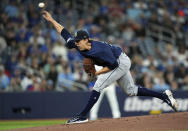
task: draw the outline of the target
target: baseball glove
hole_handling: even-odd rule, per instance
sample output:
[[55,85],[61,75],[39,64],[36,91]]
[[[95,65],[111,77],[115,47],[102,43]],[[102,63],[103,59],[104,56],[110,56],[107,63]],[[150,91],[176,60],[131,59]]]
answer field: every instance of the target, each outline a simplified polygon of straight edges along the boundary
[[83,62],[83,66],[85,71],[88,75],[89,79],[88,77],[89,81],[92,81],[96,79],[95,74],[96,71],[93,60],[89,58],[84,58]]

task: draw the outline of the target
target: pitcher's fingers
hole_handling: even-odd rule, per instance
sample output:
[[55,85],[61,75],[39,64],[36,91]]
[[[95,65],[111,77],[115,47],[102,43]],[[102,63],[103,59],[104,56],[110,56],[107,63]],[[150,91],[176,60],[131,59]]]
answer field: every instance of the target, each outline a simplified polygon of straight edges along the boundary
[[48,12],[45,10],[42,11],[43,14],[47,14]]

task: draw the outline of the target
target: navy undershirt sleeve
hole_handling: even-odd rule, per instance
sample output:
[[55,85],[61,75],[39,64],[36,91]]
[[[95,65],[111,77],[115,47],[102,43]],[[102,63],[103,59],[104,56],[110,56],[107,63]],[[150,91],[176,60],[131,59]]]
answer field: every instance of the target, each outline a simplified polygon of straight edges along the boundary
[[72,36],[65,28],[61,31],[61,36],[65,39],[66,43],[66,47],[70,48],[68,49],[75,48],[76,48],[76,46]]

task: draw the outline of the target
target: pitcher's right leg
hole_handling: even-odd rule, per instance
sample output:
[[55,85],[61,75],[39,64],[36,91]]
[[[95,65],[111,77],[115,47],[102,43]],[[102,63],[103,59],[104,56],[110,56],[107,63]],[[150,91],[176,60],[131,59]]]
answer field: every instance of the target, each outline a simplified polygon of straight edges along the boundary
[[130,73],[130,71],[128,71],[128,73],[121,77],[118,81],[118,83],[123,90],[130,96],[149,96],[158,98],[162,100],[168,104],[168,105],[172,107],[174,111],[177,111],[178,109],[178,104],[176,100],[174,98],[171,91],[169,90],[167,90],[163,93],[157,92],[150,89],[145,88],[140,86],[136,86],[134,83],[133,79]]

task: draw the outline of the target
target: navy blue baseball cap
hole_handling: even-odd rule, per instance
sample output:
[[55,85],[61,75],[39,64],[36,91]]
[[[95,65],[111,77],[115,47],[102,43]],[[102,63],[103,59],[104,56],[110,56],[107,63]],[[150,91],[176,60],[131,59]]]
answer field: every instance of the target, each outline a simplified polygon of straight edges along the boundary
[[89,38],[89,35],[87,31],[83,30],[80,30],[76,32],[74,38],[75,41],[80,41],[80,40]]

